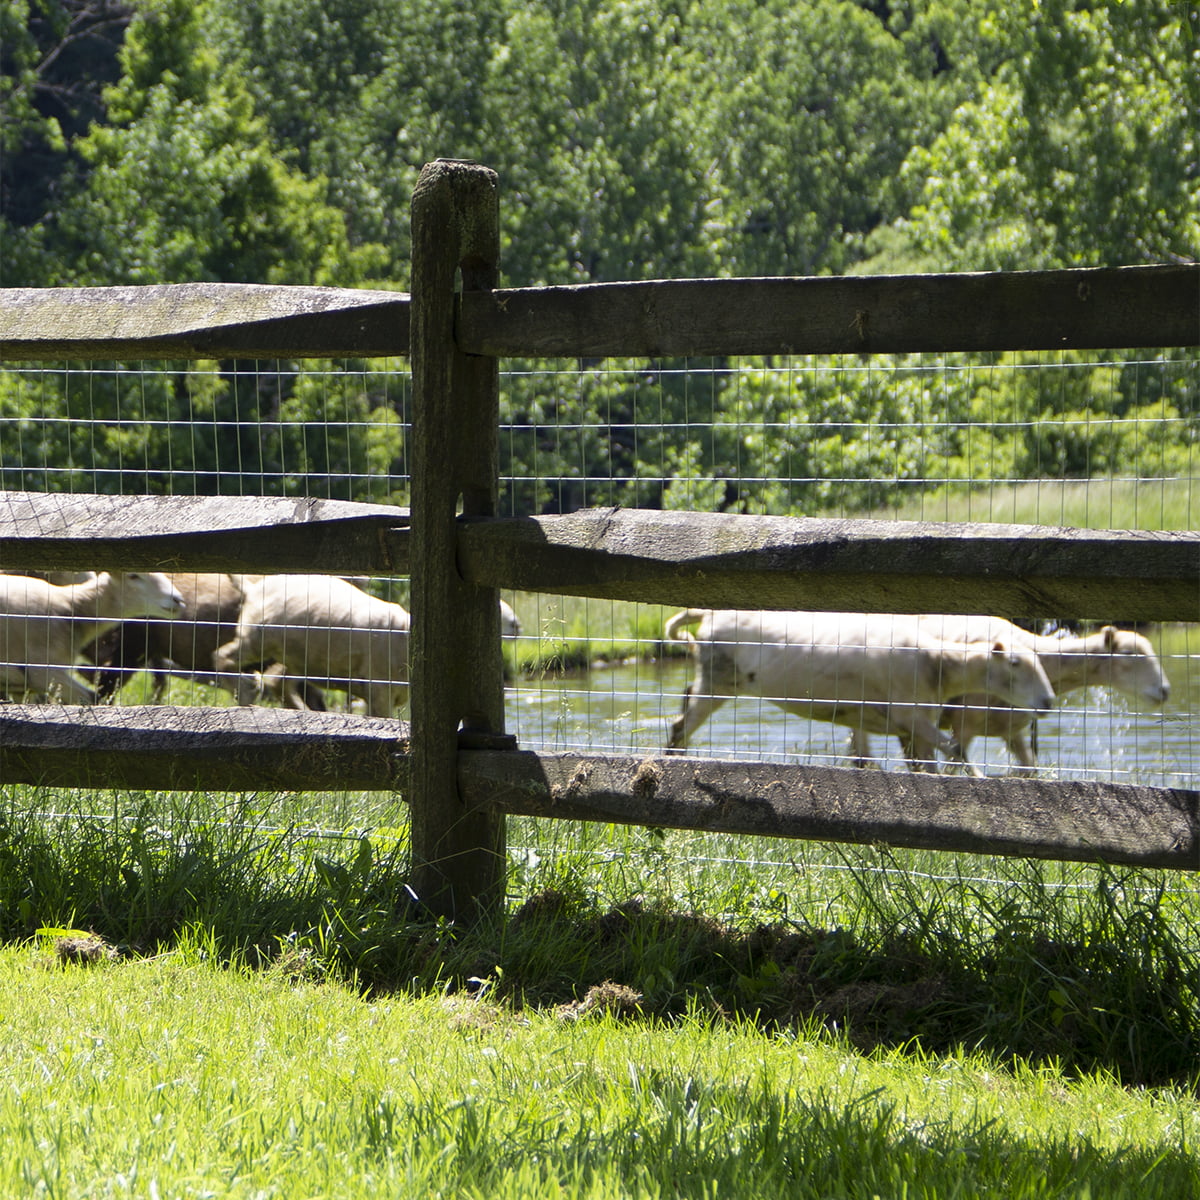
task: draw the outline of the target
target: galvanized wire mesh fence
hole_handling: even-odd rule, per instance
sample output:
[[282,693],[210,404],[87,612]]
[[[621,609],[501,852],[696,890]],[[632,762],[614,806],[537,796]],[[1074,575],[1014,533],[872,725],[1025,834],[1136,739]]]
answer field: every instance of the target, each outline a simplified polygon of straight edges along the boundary
[[[1161,529],[1195,528],[1200,364],[1195,354],[1124,356],[1058,354],[672,361],[508,362],[501,380],[501,511],[512,516],[611,505],[782,515],[862,516]],[[410,381],[405,361],[305,365],[269,363],[45,364],[0,373],[0,487],[11,490],[190,495],[274,495],[407,503]],[[527,748],[641,753],[661,751],[693,670],[682,645],[663,643],[663,624],[670,608],[529,594],[506,594],[521,621],[521,633],[507,638],[509,728]],[[1171,683],[1170,700],[1161,708],[1101,686],[1072,691],[1037,726],[1039,764],[1049,775],[1195,787],[1197,761],[1191,714],[1196,644],[1188,626],[1145,629]],[[795,716],[760,698],[740,697],[725,705],[697,734],[691,752],[715,756],[846,764],[846,727]],[[165,696],[173,702],[229,703],[233,698],[173,679]],[[1003,743],[989,736],[974,756],[992,773],[1012,765]],[[903,768],[897,740],[877,735],[873,744],[883,766]],[[405,579],[371,582],[375,593],[405,604]],[[1003,613],[1030,626],[1052,625],[1057,613]],[[140,677],[119,694],[126,700],[148,698],[152,681]],[[1095,612],[1095,623],[1122,623],[1122,613]]]

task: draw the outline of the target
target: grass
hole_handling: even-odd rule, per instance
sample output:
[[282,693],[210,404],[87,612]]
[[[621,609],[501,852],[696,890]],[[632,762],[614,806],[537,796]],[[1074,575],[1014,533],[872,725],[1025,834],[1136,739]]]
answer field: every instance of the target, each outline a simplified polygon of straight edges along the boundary
[[365,1000],[346,987],[294,982],[282,974],[211,969],[199,939],[152,960],[63,971],[27,952],[0,953],[0,978],[11,1001],[0,1034],[7,1069],[0,1116],[7,1143],[0,1170],[3,1194],[282,1197],[380,1196],[597,1197],[1051,1196],[1178,1197],[1193,1194],[1198,1175],[1188,1146],[1198,1131],[1195,1107],[1183,1092],[1128,1093],[1100,1075],[1065,1084],[1054,1072],[1020,1066],[1007,1070],[976,1054],[934,1059],[915,1051],[862,1057],[834,1038],[763,1036],[755,1026],[692,1013],[668,1025],[607,1010],[516,1013],[483,997],[436,993]]
[[0,815],[0,986],[4,992],[1,1195],[414,1196],[1179,1196],[1196,1194],[1200,1110],[1194,1098],[1200,1040],[1200,905],[1191,877],[532,820],[510,822],[512,908],[504,922],[471,930],[419,919],[403,889],[408,826],[391,796],[224,797],[70,793],[7,787]]
[[953,484],[871,515],[888,519],[1027,524],[1105,529],[1194,530],[1200,513],[1200,496],[1192,478],[1150,480],[1093,478],[1074,480],[1043,479],[1011,484]]
[[674,609],[657,605],[529,593],[519,593],[508,596],[522,623],[522,635],[504,646],[509,674],[529,678],[576,673],[637,658],[647,659],[687,653],[682,643],[662,644],[663,623]]

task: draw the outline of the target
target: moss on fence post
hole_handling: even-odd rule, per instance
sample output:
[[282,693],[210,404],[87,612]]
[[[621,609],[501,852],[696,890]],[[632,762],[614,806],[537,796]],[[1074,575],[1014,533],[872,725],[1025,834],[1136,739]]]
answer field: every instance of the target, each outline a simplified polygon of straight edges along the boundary
[[460,796],[457,780],[459,731],[503,733],[503,681],[497,589],[466,584],[456,568],[456,516],[495,516],[498,508],[498,360],[465,354],[455,346],[456,287],[469,291],[492,288],[498,280],[499,217],[496,173],[472,163],[439,159],[423,168],[412,201],[412,257],[411,348],[414,393],[411,465],[412,580],[411,597],[413,623],[410,651],[412,694],[411,808],[413,869],[410,883],[423,905],[436,914],[469,920],[493,909],[502,901],[505,872],[504,818],[485,806],[470,807]]

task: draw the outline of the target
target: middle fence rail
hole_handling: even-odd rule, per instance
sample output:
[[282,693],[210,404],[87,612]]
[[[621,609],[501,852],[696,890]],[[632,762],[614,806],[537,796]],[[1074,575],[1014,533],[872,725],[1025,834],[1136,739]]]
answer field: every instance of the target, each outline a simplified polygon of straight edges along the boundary
[[398,790],[411,802],[414,890],[431,911],[464,917],[493,908],[503,892],[506,813],[1190,869],[1200,868],[1200,791],[1111,783],[957,777],[652,756],[531,753],[504,734],[497,596],[499,587],[685,606],[902,612],[1014,612],[1085,618],[1106,610],[1141,621],[1200,621],[1200,532],[1100,531],[1037,526],[748,516],[603,508],[526,519],[497,516],[497,375],[500,356],[658,356],[1200,346],[1200,265],[880,278],[663,281],[560,288],[497,289],[497,179],[487,168],[441,160],[426,167],[414,197],[413,294],[219,284],[0,291],[0,360],[413,356],[412,508],[309,499],[0,493],[0,567],[33,570],[99,568],[412,576],[412,723],[258,708],[0,706],[0,782],[54,786],[320,790],[333,787]]

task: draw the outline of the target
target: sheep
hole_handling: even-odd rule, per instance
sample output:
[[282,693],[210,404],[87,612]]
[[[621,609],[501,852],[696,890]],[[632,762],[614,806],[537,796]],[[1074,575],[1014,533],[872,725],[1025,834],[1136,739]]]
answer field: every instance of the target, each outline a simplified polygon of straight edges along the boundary
[[[914,617],[845,613],[710,611],[691,609],[673,615],[666,623],[665,638],[690,642],[697,664],[695,679],[685,694],[682,713],[671,724],[667,753],[681,752],[696,729],[728,699],[738,694],[760,695],[789,712],[874,733],[892,733],[901,737],[910,769],[936,768],[936,751],[954,752],[954,742],[936,726],[947,696],[973,692],[996,696],[1020,710],[1045,711],[1054,700],[1053,688],[1033,651],[1000,639],[970,644],[935,639]],[[686,627],[700,626],[694,637]]]
[[[1149,641],[1143,635],[1107,625],[1089,635],[1037,635],[999,617],[947,615],[922,615],[921,624],[936,636],[958,642],[998,637],[1035,651],[1058,697],[1091,686],[1104,686],[1152,706],[1162,706],[1170,696],[1170,684]],[[1002,738],[1016,764],[1013,773],[1022,777],[1036,774],[1036,743],[1028,734],[1035,721],[1032,713],[1013,709],[996,698],[975,694],[952,697],[938,723],[953,732],[958,756],[965,762],[970,745],[975,738],[988,735]],[[867,736],[854,735],[855,751],[864,758],[870,754]]]
[[294,707],[308,707],[299,688],[304,680],[328,681],[365,700],[370,717],[390,717],[407,698],[409,613],[400,605],[374,597],[341,578],[319,575],[279,575],[262,577],[246,585],[235,635],[215,651],[212,665],[218,674],[234,674],[248,667],[277,664],[266,672],[266,681],[283,689],[286,703]]
[[512,607],[502,598],[499,602],[501,618],[501,637],[514,637],[520,635],[522,627],[518,617]]
[[[409,614],[401,605],[372,597],[346,580],[325,576],[284,575],[256,577],[254,584],[244,586],[244,601],[235,636],[217,651],[212,664],[220,675],[250,666],[262,667],[258,698],[267,690],[279,694],[286,705],[296,708],[325,707],[313,679],[365,700],[369,716],[390,716],[407,700]],[[510,604],[499,600],[501,636],[518,636],[522,627]]]
[[244,674],[219,675],[211,669],[215,650],[234,635],[242,600],[242,587],[261,577],[208,573],[172,573],[167,576],[186,601],[188,618],[180,621],[128,621],[108,631],[83,651],[99,669],[93,673],[97,697],[109,700],[137,669],[148,667],[153,671],[152,703],[161,703],[171,674],[215,685],[230,691],[241,703],[249,703],[258,690],[253,678]]
[[94,703],[97,696],[73,671],[81,647],[127,618],[151,615],[174,617],[187,607],[181,594],[161,572],[101,573],[84,582],[60,586],[30,576],[0,575],[0,693]]
[[31,570],[18,570],[0,569],[0,574],[7,575],[15,575],[40,579],[59,585],[85,582],[95,577],[97,572],[88,570],[51,570],[47,571]]

